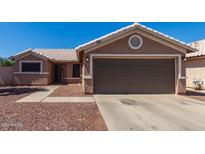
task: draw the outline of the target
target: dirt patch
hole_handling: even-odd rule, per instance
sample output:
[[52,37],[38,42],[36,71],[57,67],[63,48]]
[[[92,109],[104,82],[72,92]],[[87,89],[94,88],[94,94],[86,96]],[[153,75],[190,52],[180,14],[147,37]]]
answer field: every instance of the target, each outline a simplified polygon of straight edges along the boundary
[[135,100],[129,99],[122,99],[121,102],[126,105],[136,105],[137,102]]
[[[30,94],[35,91],[39,88],[38,90],[43,90],[43,87],[25,87],[22,89],[19,86],[16,90],[13,86],[11,92],[6,87],[2,87],[0,90],[10,92],[12,95],[8,95],[0,96],[0,130],[36,130],[40,131],[49,130],[82,130],[80,131],[87,130],[108,130],[103,119],[96,104],[97,103],[37,103],[14,103],[18,100]],[[28,88],[28,91],[24,90]],[[17,92],[23,90],[23,92]]]
[[120,102],[126,105],[144,105],[144,102],[140,101],[138,101],[130,99],[123,99],[119,101],[122,101]]
[[205,101],[205,93],[197,92],[198,91],[187,90],[186,95],[187,96],[191,98],[196,99],[201,101]]
[[187,90],[186,93],[186,95],[191,96],[204,96],[205,98],[205,93],[195,91],[189,90]]
[[22,98],[31,94],[32,93],[39,91],[44,91],[46,90],[44,86],[15,86],[11,87],[0,87],[0,105],[3,105],[7,103],[13,103],[18,100]]
[[16,96],[24,94],[26,94],[26,95],[34,92],[41,91],[46,91],[48,90],[44,88],[46,87],[1,87],[0,90],[0,96],[8,96],[12,95]]
[[73,97],[78,96],[91,96],[89,95],[85,95],[83,91],[82,84],[69,84],[67,85],[63,85],[61,86],[48,96],[51,97],[62,97],[75,96]]

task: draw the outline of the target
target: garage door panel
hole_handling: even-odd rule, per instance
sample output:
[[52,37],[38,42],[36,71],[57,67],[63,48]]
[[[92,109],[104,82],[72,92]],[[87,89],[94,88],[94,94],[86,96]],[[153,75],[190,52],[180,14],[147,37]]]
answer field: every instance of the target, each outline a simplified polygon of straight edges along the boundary
[[132,94],[139,93],[175,93],[175,63],[173,59],[134,59],[129,59],[124,60],[118,59],[94,59],[93,67],[94,77],[94,93],[111,94],[123,93],[125,94],[134,93]]

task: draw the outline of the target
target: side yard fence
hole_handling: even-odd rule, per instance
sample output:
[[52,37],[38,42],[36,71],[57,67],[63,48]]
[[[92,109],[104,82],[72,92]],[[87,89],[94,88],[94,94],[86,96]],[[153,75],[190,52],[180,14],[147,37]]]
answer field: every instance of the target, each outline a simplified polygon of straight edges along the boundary
[[14,76],[13,71],[14,73],[14,67],[12,66],[0,66],[0,86],[7,85],[12,85],[14,82]]

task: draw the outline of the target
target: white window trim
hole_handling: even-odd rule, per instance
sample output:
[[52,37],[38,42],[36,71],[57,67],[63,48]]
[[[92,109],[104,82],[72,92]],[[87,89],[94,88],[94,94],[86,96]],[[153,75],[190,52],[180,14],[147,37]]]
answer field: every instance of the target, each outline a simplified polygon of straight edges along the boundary
[[114,58],[118,57],[123,58],[145,58],[152,57],[169,58],[174,58],[178,60],[178,72],[176,72],[177,70],[176,65],[175,63],[175,73],[177,74],[177,78],[180,79],[186,79],[186,77],[184,76],[182,76],[182,71],[181,66],[182,68],[181,62],[181,58],[182,58],[181,54],[90,54],[90,75],[85,76],[85,74],[83,74],[83,78],[86,79],[93,79],[93,59],[96,58]]
[[[25,60],[20,60],[19,63],[19,72],[17,73],[26,74],[43,74],[44,73],[43,70],[43,62],[41,61]],[[25,63],[23,62],[28,63],[40,63],[40,72],[22,72],[22,63]]]
[[[143,44],[143,40],[141,36],[137,35],[133,35],[129,37],[128,42],[130,48],[136,50],[141,48]],[[140,43],[138,47],[134,47],[131,43],[131,39],[135,37],[137,37],[140,41]]]

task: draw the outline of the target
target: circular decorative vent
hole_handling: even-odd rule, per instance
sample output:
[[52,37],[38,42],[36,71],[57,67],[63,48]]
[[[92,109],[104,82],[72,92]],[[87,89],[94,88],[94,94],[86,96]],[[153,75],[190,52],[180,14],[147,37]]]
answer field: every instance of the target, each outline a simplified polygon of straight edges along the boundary
[[138,35],[134,35],[130,37],[128,43],[130,47],[130,48],[134,49],[138,49],[142,46],[143,42],[142,37]]

